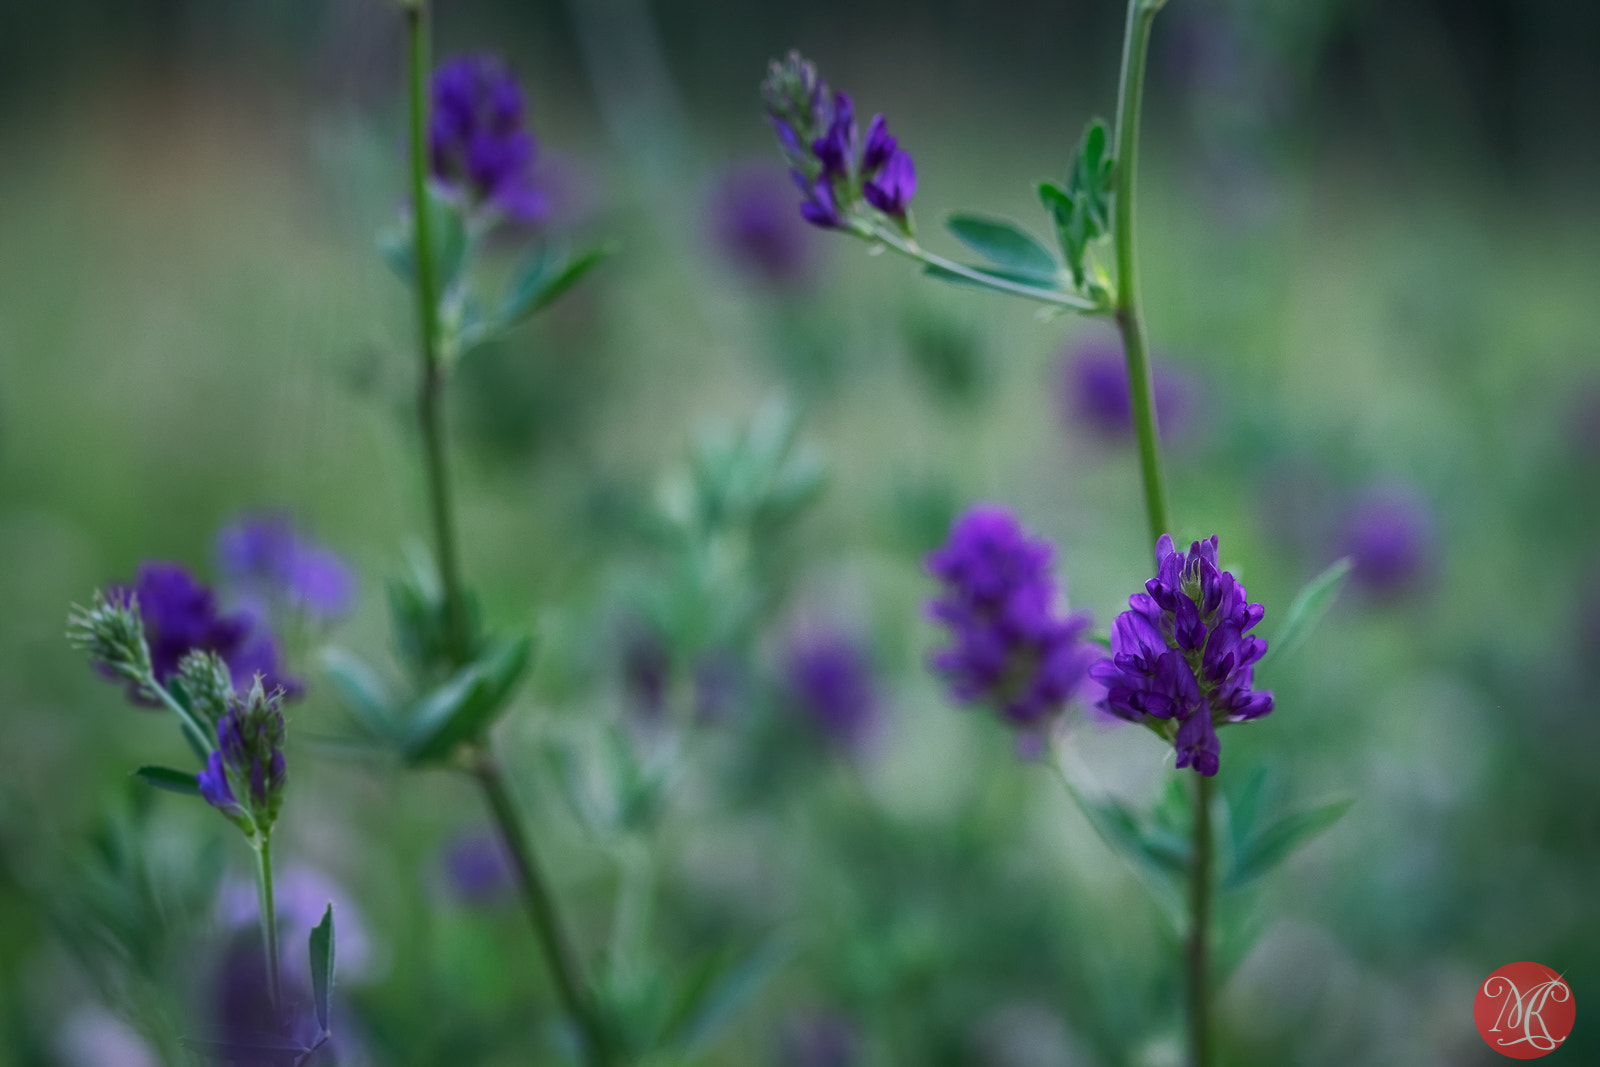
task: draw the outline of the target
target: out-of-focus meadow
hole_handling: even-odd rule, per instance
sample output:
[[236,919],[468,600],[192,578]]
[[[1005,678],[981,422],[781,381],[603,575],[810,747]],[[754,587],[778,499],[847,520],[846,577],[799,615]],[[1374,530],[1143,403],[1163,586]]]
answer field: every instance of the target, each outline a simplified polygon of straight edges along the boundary
[[[734,1066],[1178,1064],[1177,947],[1138,881],[992,716],[953,706],[924,666],[935,641],[921,560],[965,504],[999,500],[1059,545],[1056,573],[1102,632],[1150,567],[1132,439],[1083,395],[1105,327],[932,281],[854,241],[803,230],[780,180],[782,270],[729,255],[727,216],[776,163],[755,88],[770,56],[799,45],[916,152],[923,238],[949,252],[938,220],[960,206],[1039,223],[1032,182],[1063,170],[1083,120],[1113,110],[1120,4],[754,5],[596,0],[440,4],[437,51],[500,51],[525,83],[558,226],[621,249],[546,317],[464,362],[450,409],[466,568],[489,618],[531,627],[540,645],[534,677],[500,731],[515,784],[586,953],[650,932],[607,977],[618,1000],[731,945],[760,946],[748,970],[770,976],[700,1061]],[[1165,440],[1180,536],[1215,534],[1273,623],[1305,580],[1350,550],[1356,579],[1311,641],[1262,672],[1279,704],[1268,720],[1224,735],[1223,780],[1265,767],[1287,799],[1356,798],[1350,814],[1249,898],[1255,938],[1222,989],[1224,1064],[1455,1064],[1496,1062],[1470,1025],[1474,986],[1501,963],[1533,959],[1565,972],[1580,1016],[1560,1063],[1600,1060],[1600,786],[1600,385],[1595,294],[1600,291],[1600,17],[1573,4],[1171,1],[1156,31],[1140,200],[1144,290],[1153,342],[1174,398]],[[129,779],[134,766],[186,758],[168,720],[131,707],[62,640],[66,606],[155,557],[212,573],[215,531],[238,513],[279,508],[355,567],[361,597],[347,620],[290,642],[291,665],[309,686],[290,718],[292,788],[277,847],[286,893],[339,903],[345,1064],[550,1063],[554,1003],[531,937],[498,869],[481,800],[449,773],[409,774],[341,748],[341,711],[318,664],[325,643],[386,656],[386,585],[426,533],[410,405],[417,357],[409,295],[376,254],[374,237],[404,203],[400,17],[382,0],[315,4],[8,4],[0,15],[0,818],[0,1063],[113,1067],[177,1061],[175,1037],[227,1010],[226,961],[251,871],[222,819]],[[696,452],[785,406],[798,417],[797,462],[825,465],[822,491],[769,545],[728,538],[723,559],[685,561],[671,529]],[[818,632],[843,635],[871,658],[874,722],[848,745],[816,728],[787,687],[794,644]],[[1168,774],[1159,742],[1072,711],[1071,759],[1101,789],[1143,804]],[[648,835],[590,811],[613,739],[646,731],[674,771]],[[761,571],[758,601],[734,612],[708,571]],[[679,722],[638,725],[655,681]],[[657,670],[641,632],[677,626]]]

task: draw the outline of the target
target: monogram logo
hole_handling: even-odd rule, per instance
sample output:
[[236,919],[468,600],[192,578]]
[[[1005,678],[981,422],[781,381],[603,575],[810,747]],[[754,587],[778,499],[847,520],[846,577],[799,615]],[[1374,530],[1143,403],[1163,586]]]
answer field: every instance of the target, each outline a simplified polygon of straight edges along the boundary
[[1504,966],[1493,973],[1479,987],[1474,1007],[1474,1019],[1480,1034],[1491,1048],[1510,1058],[1527,1059],[1542,1057],[1559,1047],[1569,1037],[1575,1018],[1575,1005],[1572,991],[1560,974],[1542,965],[1529,962],[1519,962]]

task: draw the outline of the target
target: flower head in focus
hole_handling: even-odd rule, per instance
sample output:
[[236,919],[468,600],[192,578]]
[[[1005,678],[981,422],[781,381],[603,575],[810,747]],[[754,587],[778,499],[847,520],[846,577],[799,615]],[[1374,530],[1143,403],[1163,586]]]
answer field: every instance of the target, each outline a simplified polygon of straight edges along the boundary
[[349,567],[334,552],[304,536],[284,513],[269,512],[246,515],[220,529],[216,542],[216,558],[226,586],[236,592],[248,606],[264,608],[283,603],[313,619],[326,620],[348,613],[355,599],[355,579]]
[[266,692],[259,674],[246,694],[233,700],[226,715],[216,724],[218,749],[210,753],[206,767],[198,774],[201,797],[235,823],[247,836],[257,840],[268,836],[281,808],[287,779],[283,749],[286,730],[281,707],[282,691]]
[[943,592],[930,603],[929,614],[949,630],[953,643],[933,655],[932,667],[945,678],[958,702],[991,706],[1007,721],[1020,727],[1035,729],[1059,712],[1081,685],[1097,652],[1085,640],[1090,623],[1087,614],[1058,614],[1056,585],[1050,571],[1054,549],[1047,541],[1030,539],[1009,510],[985,504],[968,510],[954,525],[947,543],[927,557],[928,570],[943,583]]
[[277,644],[266,628],[248,614],[221,612],[215,593],[179,564],[155,561],[142,564],[133,585],[114,585],[97,596],[92,607],[75,611],[69,621],[69,635],[74,643],[88,651],[103,672],[128,681],[131,700],[150,707],[157,703],[140,679],[147,677],[164,686],[179,673],[182,661],[193,651],[214,653],[227,666],[234,688],[246,688],[257,674],[264,676],[267,685],[297,696],[301,686],[282,672]]
[[1262,604],[1249,604],[1244,586],[1217,565],[1217,537],[1193,543],[1186,553],[1175,549],[1171,537],[1163,534],[1156,546],[1157,576],[1146,582],[1146,591],[1130,597],[1130,609],[1117,617],[1111,631],[1112,656],[1097,661],[1090,673],[1107,691],[1100,707],[1118,718],[1150,726],[1175,745],[1178,768],[1191,767],[1206,777],[1217,773],[1221,750],[1215,726],[1263,717],[1273,709],[1273,694],[1253,689],[1253,665],[1266,653],[1267,641],[1248,633],[1265,614]]
[[524,97],[516,80],[499,61],[487,55],[459,56],[440,65],[433,75],[429,149],[432,175],[439,184],[474,207],[489,207],[515,222],[530,223],[542,221],[548,211],[545,197],[533,184],[531,173],[537,152],[536,140],[524,126],[525,110]]
[[869,656],[860,643],[839,630],[806,631],[794,637],[784,652],[783,675],[792,700],[830,744],[858,752],[869,744],[878,725],[881,706]]
[[832,90],[819,78],[814,64],[792,51],[782,62],[772,61],[762,88],[763,101],[794,181],[804,198],[800,208],[801,217],[821,228],[843,228],[867,205],[893,221],[902,230],[910,232],[910,202],[917,188],[914,161],[889,131],[883,114],[873,117],[863,143],[850,95]]

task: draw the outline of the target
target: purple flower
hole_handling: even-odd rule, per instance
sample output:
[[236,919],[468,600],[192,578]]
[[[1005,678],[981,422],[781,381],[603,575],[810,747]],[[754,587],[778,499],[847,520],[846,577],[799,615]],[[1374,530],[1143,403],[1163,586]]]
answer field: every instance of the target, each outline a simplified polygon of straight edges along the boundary
[[820,630],[795,636],[785,653],[783,666],[786,684],[794,702],[828,741],[843,748],[858,751],[869,744],[879,720],[880,704],[870,661],[861,645],[840,631]]
[[1187,553],[1176,551],[1170,536],[1163,534],[1156,546],[1157,576],[1146,583],[1146,591],[1129,598],[1130,610],[1118,616],[1111,630],[1112,657],[1099,660],[1091,669],[1092,678],[1107,689],[1100,707],[1114,716],[1151,727],[1174,744],[1179,768],[1192,766],[1200,775],[1215,775],[1221,757],[1216,725],[1251,720],[1272,712],[1273,694],[1253,690],[1253,666],[1266,653],[1267,641],[1248,633],[1265,614],[1261,603],[1249,604],[1244,586],[1217,565],[1217,536],[1193,543]]
[[946,545],[927,556],[928,570],[944,584],[944,592],[930,603],[929,615],[950,629],[953,644],[933,655],[932,668],[945,677],[955,698],[962,703],[990,705],[1015,726],[1034,727],[1061,710],[1083,681],[1096,653],[1083,639],[1091,621],[1086,614],[1057,615],[1057,589],[1050,572],[1053,550],[1047,541],[1029,539],[1009,510],[984,504],[970,509],[955,524]]
[[503,846],[498,838],[489,832],[473,832],[455,837],[444,845],[441,856],[446,888],[453,899],[467,905],[480,906],[498,903],[506,897],[513,887],[513,877]]
[[[1133,436],[1132,404],[1124,356],[1120,343],[1114,337],[1097,335],[1067,350],[1060,364],[1058,393],[1063,422],[1069,426],[1082,425],[1107,441],[1126,441]],[[1180,436],[1187,422],[1193,388],[1187,377],[1156,360],[1152,365],[1154,399],[1161,439],[1166,440]]]
[[434,179],[475,206],[488,205],[516,222],[539,222],[546,216],[547,202],[530,178],[537,148],[533,135],[524,128],[524,99],[516,80],[496,59],[486,56],[461,56],[440,65],[433,77],[433,106],[429,134],[431,167]]
[[621,657],[622,678],[628,710],[646,723],[658,723],[667,711],[668,688],[671,678],[671,652],[663,636],[654,625],[634,618],[626,624],[623,631]]
[[286,764],[284,755],[285,723],[281,708],[281,691],[266,692],[258,675],[246,696],[234,698],[226,715],[216,724],[218,749],[210,754],[206,767],[199,773],[199,785],[202,797],[252,837],[267,837],[281,808],[286,784]]
[[759,161],[747,161],[731,167],[717,183],[711,203],[710,224],[716,245],[734,267],[749,273],[770,286],[781,289],[797,287],[809,281],[814,274],[818,252],[815,235],[793,216],[791,184],[781,168]]
[[355,578],[346,564],[333,552],[303,536],[284,513],[270,512],[243,516],[220,530],[215,544],[220,573],[247,603],[262,605],[285,603],[313,618],[329,619],[349,612],[355,597]]
[[[214,652],[228,664],[235,689],[246,689],[259,672],[270,687],[281,687],[292,697],[301,691],[300,683],[282,672],[277,645],[267,629],[246,613],[221,614],[214,592],[178,563],[154,561],[141,564],[135,584],[112,588],[111,596],[136,596],[150,655],[153,676],[163,686],[177,673],[180,661],[193,649]],[[149,705],[154,702],[136,686],[130,686],[130,694],[136,702]]]
[[1393,597],[1412,589],[1425,574],[1433,555],[1433,521],[1427,502],[1416,492],[1405,488],[1392,487],[1366,490],[1355,502],[1345,522],[1341,550],[1353,559],[1352,579],[1370,593],[1379,597]]
[[907,212],[916,188],[915,165],[910,155],[899,147],[882,114],[872,118],[864,145],[856,122],[853,101],[847,93],[831,90],[818,76],[814,65],[793,51],[783,62],[773,61],[762,89],[764,103],[787,163],[804,198],[800,210],[802,217],[820,228],[842,228],[864,202],[908,228]]
[[813,1010],[791,1014],[782,1027],[779,1040],[780,1051],[779,1062],[785,1067],[852,1067],[860,1061],[860,1041],[856,1026],[849,1018],[837,1012]]

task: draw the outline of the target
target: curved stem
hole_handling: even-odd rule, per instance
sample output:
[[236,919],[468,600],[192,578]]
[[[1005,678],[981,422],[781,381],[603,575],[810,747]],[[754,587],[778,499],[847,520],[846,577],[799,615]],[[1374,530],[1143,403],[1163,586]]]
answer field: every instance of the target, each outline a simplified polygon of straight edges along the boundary
[[849,231],[870,241],[880,243],[909,258],[958,276],[989,289],[1084,313],[1104,313],[1108,310],[1085,298],[1072,293],[1029,285],[990,275],[924,249],[916,242],[878,224],[857,220]]
[[588,1061],[593,1067],[606,1067],[614,1062],[606,1034],[593,1004],[587,998],[574,952],[559,921],[555,905],[497,760],[485,749],[479,749],[472,770],[481,785],[518,879],[521,895],[564,1008],[583,1033]]
[[1113,231],[1117,265],[1117,303],[1115,315],[1124,343],[1151,545],[1163,534],[1171,532],[1159,448],[1159,439],[1150,368],[1140,306],[1135,246],[1134,218],[1138,141],[1144,72],[1151,26],[1163,0],[1130,0],[1119,89],[1114,152],[1115,179]]
[[257,860],[259,914],[267,971],[269,992],[275,1024],[282,1025],[281,1007],[282,1001],[280,980],[279,953],[271,860],[270,837],[262,837],[255,845]]
[[169,690],[158,682],[152,674],[140,679],[140,684],[155,695],[166,706],[178,716],[185,731],[198,746],[203,755],[216,750],[214,731],[207,731],[196,717],[175,698]]
[[1187,946],[1187,979],[1186,983],[1188,1027],[1192,1067],[1210,1067],[1210,970],[1208,936],[1211,924],[1211,900],[1213,848],[1210,812],[1213,778],[1197,774],[1190,896],[1191,924]]
[[458,665],[470,659],[467,615],[459,564],[443,423],[445,368],[439,354],[438,292],[429,209],[427,146],[428,83],[430,68],[426,0],[414,0],[405,7],[409,44],[409,147],[410,181],[413,215],[413,253],[422,363],[417,402],[437,563],[444,599],[446,647]]

